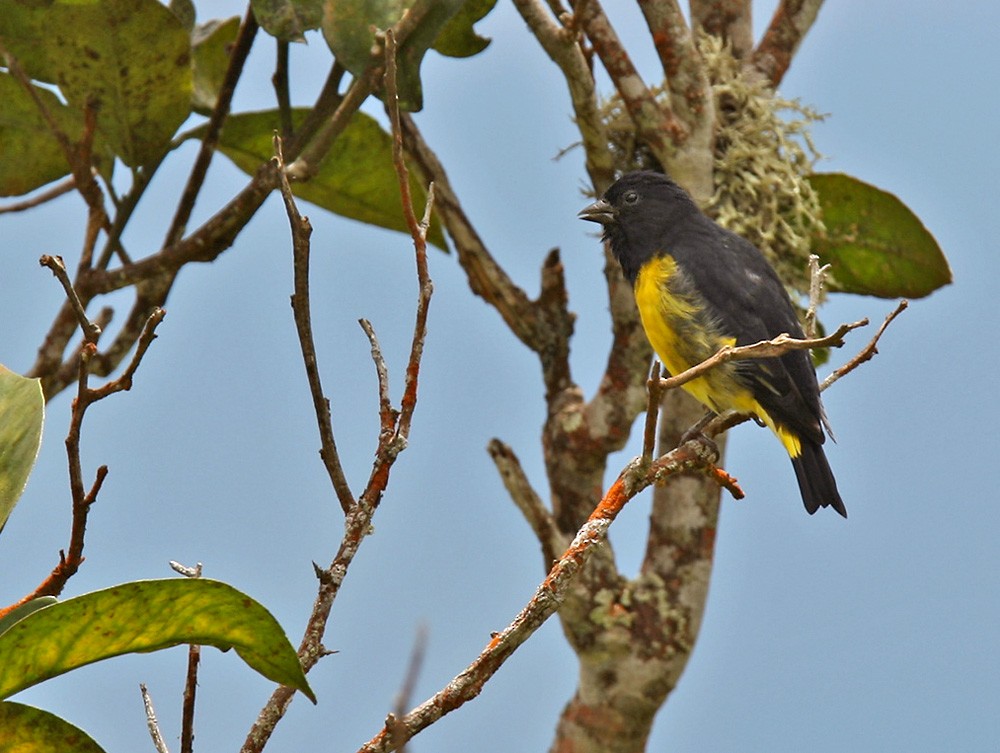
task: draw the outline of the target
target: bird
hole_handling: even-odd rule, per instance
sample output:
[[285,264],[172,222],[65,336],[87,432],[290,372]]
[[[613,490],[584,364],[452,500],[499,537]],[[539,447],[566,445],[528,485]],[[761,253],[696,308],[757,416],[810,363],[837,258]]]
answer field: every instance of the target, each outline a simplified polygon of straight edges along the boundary
[[[747,345],[785,333],[795,338],[805,337],[789,295],[770,263],[755,245],[706,216],[683,188],[664,174],[651,170],[626,173],[607,189],[602,198],[581,210],[577,217],[603,225],[603,237],[633,290],[641,322],[648,340],[667,371],[674,375],[698,364],[726,346]],[[780,356],[726,362],[682,386],[713,414],[732,409],[750,414],[773,431],[790,456],[804,505],[809,514],[828,506],[846,518],[847,512],[822,445],[830,428],[820,399],[820,389],[808,350],[791,350]]]

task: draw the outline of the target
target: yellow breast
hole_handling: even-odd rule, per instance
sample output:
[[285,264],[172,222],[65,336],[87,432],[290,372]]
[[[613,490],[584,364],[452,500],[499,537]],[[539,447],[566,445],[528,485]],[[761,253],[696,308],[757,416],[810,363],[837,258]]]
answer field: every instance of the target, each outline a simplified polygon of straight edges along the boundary
[[[636,279],[634,293],[644,330],[658,357],[671,374],[678,374],[705,360],[724,346],[735,344],[735,338],[723,334],[707,324],[712,319],[703,313],[704,302],[698,296],[681,292],[676,261],[670,255],[663,255],[643,265]],[[683,385],[684,389],[712,411],[719,412],[732,409],[756,414],[774,431],[793,457],[800,453],[799,439],[783,426],[776,424],[754,397],[751,391],[737,379],[734,364],[720,365],[708,373]]]

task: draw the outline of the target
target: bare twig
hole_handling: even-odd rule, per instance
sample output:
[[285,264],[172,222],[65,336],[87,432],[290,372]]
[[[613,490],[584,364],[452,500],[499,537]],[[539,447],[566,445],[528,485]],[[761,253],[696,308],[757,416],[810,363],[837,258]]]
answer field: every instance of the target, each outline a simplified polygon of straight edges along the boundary
[[79,324],[84,333],[84,337],[87,342],[96,344],[101,334],[101,328],[89,320],[83,304],[80,299],[69,276],[62,258],[58,256],[42,255],[39,260],[40,265],[50,269],[63,287],[69,302],[76,315]]
[[291,99],[289,77],[289,41],[278,39],[276,43],[276,64],[275,71],[272,77],[272,83],[277,99],[281,128],[281,138],[286,142],[292,138],[294,130],[294,125],[292,120]]
[[98,388],[89,388],[88,383],[88,363],[96,355],[96,343],[85,342],[80,352],[77,396],[73,402],[69,429],[65,442],[67,453],[72,504],[72,520],[69,546],[66,551],[61,551],[58,563],[46,579],[30,594],[22,598],[13,608],[40,596],[60,594],[69,578],[75,574],[84,560],[83,553],[86,527],[89,510],[95,502],[109,469],[102,465],[97,469],[94,482],[88,492],[84,487],[80,448],[81,430],[86,411],[89,406],[115,392],[124,391],[131,389],[134,374],[143,356],[155,337],[155,330],[165,315],[165,311],[157,308],[149,318],[140,338],[136,352],[127,370],[118,378]]
[[[196,699],[198,672],[201,646],[197,644],[190,644],[188,651],[188,662],[183,697],[181,735],[181,753],[193,753],[195,703]],[[172,569],[188,578],[201,578],[203,569],[202,563],[198,563],[193,567],[187,567],[171,560],[170,565]]]
[[744,346],[728,346],[721,349],[711,357],[677,375],[661,380],[661,389],[673,389],[701,376],[714,367],[733,360],[737,360],[778,357],[792,350],[804,350],[825,347],[839,347],[843,345],[843,338],[850,331],[865,326],[869,323],[866,318],[849,324],[843,324],[832,334],[822,338],[810,339],[798,339],[782,334],[775,338]]
[[656,431],[659,412],[659,406],[664,389],[662,385],[661,374],[661,365],[658,360],[654,360],[649,378],[647,382],[647,389],[648,397],[646,415],[644,426],[642,457],[650,462],[655,451]]
[[[432,288],[426,265],[426,235],[434,193],[430,186],[423,222],[414,222],[412,205],[404,199],[408,227],[417,227],[413,238],[416,251],[419,288],[415,328],[406,370],[406,384],[399,411],[384,408],[388,391],[388,377],[374,333],[369,324],[365,330],[370,338],[380,386],[380,432],[372,470],[364,490],[346,512],[345,531],[339,549],[328,568],[316,567],[319,589],[298,652],[303,669],[307,673],[328,652],[322,642],[331,609],[348,570],[363,540],[371,532],[371,521],[388,484],[391,469],[400,452],[405,449],[416,398],[417,381],[426,333],[426,316]],[[245,739],[240,753],[260,753],[288,708],[296,691],[280,685],[271,695]],[[419,0],[417,4],[387,36],[399,40],[427,10],[427,3]],[[380,79],[383,67],[375,64],[366,75],[372,76],[376,70]],[[350,96],[349,92],[333,117],[335,121]],[[283,175],[293,175],[295,164],[280,171]],[[376,80],[369,80],[364,87],[375,86]],[[310,163],[307,158],[303,164],[308,173]],[[420,8],[420,14],[414,14],[415,8]]]
[[164,247],[172,246],[183,236],[215,151],[224,121],[229,114],[232,97],[259,27],[252,9],[249,5],[231,52],[228,66],[194,164],[163,243]]
[[21,212],[41,205],[72,191],[75,187],[75,177],[71,175],[45,191],[29,199],[4,206],[0,206],[0,214]]
[[820,385],[821,391],[826,389],[838,380],[872,358],[878,353],[877,345],[882,335],[891,322],[908,307],[908,300],[902,299],[893,311],[889,313],[869,343],[852,359],[831,373]]
[[690,441],[650,464],[637,457],[627,465],[565,551],[555,563],[528,603],[504,630],[496,634],[477,658],[433,696],[403,716],[395,718],[392,729],[385,727],[360,749],[358,753],[383,753],[398,749],[402,739],[407,740],[479,694],[485,684],[502,665],[559,607],[571,582],[593,553],[606,539],[608,529],[626,503],[642,490],[671,476],[688,471],[701,471],[738,492],[733,480],[714,466],[716,458],[707,445]]
[[554,561],[558,552],[565,547],[567,538],[559,529],[552,515],[531,483],[514,451],[506,444],[497,439],[492,439],[488,444],[487,449],[499,473],[506,490],[530,526],[541,546],[546,568]]
[[275,155],[274,159],[280,179],[280,186],[292,232],[294,292],[291,298],[292,309],[321,440],[320,454],[342,509],[346,513],[355,501],[342,466],[333,431],[330,404],[323,391],[311,323],[310,286],[309,280],[311,223],[298,210],[285,171],[281,139],[276,134],[274,140]]
[[153,706],[152,701],[145,684],[140,683],[140,689],[144,706],[148,729],[153,743],[157,753],[170,753],[160,730]]
[[676,144],[686,139],[688,128],[665,103],[660,103],[643,80],[597,0],[588,0],[578,12],[581,23],[596,52],[614,84],[641,137],[662,165],[669,165]]
[[[877,352],[877,344],[888,326],[908,305],[907,300],[901,300],[895,309],[887,315],[883,323],[870,341],[852,358],[825,378],[819,385],[820,392],[824,392],[838,380],[872,358]],[[733,411],[727,411],[708,422],[701,431],[706,437],[713,437],[750,419],[750,414]],[[848,325],[842,325],[838,332],[828,337],[817,340],[794,341],[796,349],[800,347],[827,347],[825,341],[835,336]],[[766,341],[747,347],[754,348],[765,345],[770,347],[774,341]],[[777,338],[786,344],[792,339]],[[804,344],[809,342],[818,344],[808,346]],[[758,352],[764,353],[764,349]],[[687,375],[690,371],[682,374]]]
[[154,308],[147,318],[136,344],[136,349],[130,362],[126,368],[118,378],[98,388],[91,389],[90,402],[94,402],[115,392],[131,390],[134,375],[140,363],[146,352],[156,337],[155,331],[160,322],[166,317],[166,310],[159,308]]
[[433,182],[428,185],[426,202],[422,219],[418,222],[413,206],[409,183],[409,172],[403,156],[403,140],[396,84],[396,38],[394,29],[388,29],[385,34],[386,48],[385,101],[392,126],[393,144],[393,161],[397,175],[404,215],[414,244],[418,291],[418,297],[410,355],[406,371],[397,432],[404,442],[408,437],[417,398],[419,367],[422,357],[426,333],[427,318],[433,287],[427,264],[427,236],[435,194],[435,186]]
[[831,268],[830,264],[819,266],[819,256],[810,253],[809,260],[810,283],[808,307],[805,316],[805,324],[804,328],[807,338],[812,338],[816,336],[817,313],[818,306],[821,302],[826,275]]
[[363,318],[358,321],[370,344],[370,352],[376,370],[378,389],[380,428],[380,435],[391,436],[395,428],[398,417],[398,412],[392,405],[389,388],[388,371],[380,345],[371,322]]
[[615,166],[608,144],[607,130],[600,113],[590,61],[584,52],[578,39],[579,31],[558,24],[552,13],[562,12],[555,9],[551,13],[544,8],[539,0],[514,0],[515,5],[530,29],[548,55],[561,69],[568,87],[573,106],[575,122],[579,128],[586,157],[587,170],[593,185],[598,193],[602,193],[615,180]]
[[401,752],[406,750],[405,727],[397,724],[397,720],[404,715],[410,704],[423,662],[428,638],[428,628],[423,622],[418,627],[404,679],[393,705],[394,711],[387,716],[386,727],[393,730],[394,738],[399,739],[403,742],[398,749]]
[[823,0],[781,0],[778,5],[768,27],[751,57],[751,63],[775,88],[779,85],[805,35],[811,27],[817,16]]

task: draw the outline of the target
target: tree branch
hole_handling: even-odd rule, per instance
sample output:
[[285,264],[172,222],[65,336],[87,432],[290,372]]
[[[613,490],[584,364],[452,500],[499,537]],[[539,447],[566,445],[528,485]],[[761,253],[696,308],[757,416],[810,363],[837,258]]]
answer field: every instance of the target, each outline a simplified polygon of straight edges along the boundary
[[74,190],[75,188],[75,177],[71,175],[38,195],[31,198],[4,206],[0,206],[0,214],[9,213],[14,213],[28,210],[39,206]]
[[908,301],[904,299],[900,301],[896,308],[888,314],[882,324],[869,343],[853,358],[830,374],[820,385],[821,391],[825,390],[838,380],[872,358],[878,353],[877,345],[881,337],[891,322],[908,307]]
[[781,0],[765,32],[750,59],[751,65],[769,81],[774,88],[778,87],[802,41],[814,22],[822,5],[823,0]]
[[[690,29],[677,2],[673,0],[645,0],[640,6],[660,58],[672,109],[692,132],[701,130],[703,121],[710,120],[713,111],[710,86]],[[697,3],[692,4],[692,14]]]
[[292,234],[294,292],[291,298],[291,306],[321,440],[320,455],[342,509],[345,515],[355,502],[341,463],[333,431],[330,404],[323,391],[312,329],[309,279],[310,261],[310,239],[312,228],[308,219],[299,213],[286,176],[281,138],[275,133],[274,142],[276,170],[280,177],[280,187]]
[[790,337],[786,332],[772,339],[742,346],[726,346],[704,361],[679,374],[661,380],[660,387],[664,390],[678,387],[702,376],[711,369],[729,361],[778,357],[790,351],[829,347],[841,347],[844,343],[843,337],[852,330],[868,325],[868,319],[863,319],[852,323],[843,324],[833,333],[825,337],[813,339],[798,339]]
[[553,517],[532,485],[512,448],[498,439],[492,439],[488,444],[487,449],[498,471],[507,491],[529,525],[541,546],[544,564],[547,568],[555,559],[558,552],[566,546],[567,538],[559,529]]
[[658,101],[642,79],[597,0],[588,0],[577,13],[581,14],[579,20],[603,65],[610,76],[641,138],[650,149],[662,167],[669,165],[676,145],[686,140],[689,130],[665,104]]
[[[413,239],[417,261],[418,295],[414,332],[407,364],[405,385],[399,412],[387,407],[388,384],[387,370],[373,330],[363,324],[372,344],[372,353],[379,379],[380,411],[380,431],[372,470],[365,488],[355,503],[345,511],[345,532],[336,555],[327,569],[315,567],[319,588],[298,652],[303,669],[307,674],[321,657],[328,653],[322,642],[334,600],[363,539],[371,532],[371,521],[387,487],[391,470],[397,458],[407,445],[412,417],[416,404],[416,392],[426,330],[427,311],[433,287],[426,267],[426,238],[434,195],[433,186],[429,187],[423,220],[417,223],[408,193],[408,178],[400,168],[400,161],[394,160],[401,187],[405,184],[403,207]],[[291,703],[296,691],[286,686],[278,686],[261,710],[241,749],[241,753],[260,753]],[[405,16],[397,28],[388,32],[386,54],[393,57]],[[396,139],[402,138],[398,132],[398,111],[394,113],[395,96],[387,96]],[[390,74],[389,90],[394,90],[394,56],[385,68]],[[290,166],[282,174],[292,171]]]
[[83,553],[87,520],[90,509],[95,502],[109,470],[103,465],[97,469],[95,480],[88,492],[84,488],[80,448],[81,432],[84,416],[90,405],[114,393],[131,389],[134,375],[142,359],[155,337],[155,330],[165,316],[165,311],[157,309],[147,320],[131,363],[120,377],[98,388],[88,387],[89,361],[96,352],[96,342],[85,341],[80,353],[78,368],[78,392],[73,402],[69,429],[65,442],[67,453],[72,504],[72,520],[69,547],[60,553],[59,561],[47,578],[31,593],[12,605],[12,609],[41,596],[58,596],[84,560]]
[[249,5],[231,50],[227,69],[195,161],[173,218],[165,236],[163,247],[170,247],[183,236],[215,151],[223,125],[229,113],[233,94],[259,27],[252,9]]
[[528,603],[504,630],[494,635],[489,644],[471,664],[433,696],[402,717],[395,719],[392,729],[385,727],[367,743],[359,749],[358,753],[383,753],[397,749],[416,734],[478,695],[485,684],[502,665],[559,607],[574,577],[589,559],[605,542],[609,527],[627,502],[648,486],[680,473],[694,471],[710,473],[713,478],[730,483],[728,476],[717,474],[714,464],[716,459],[706,444],[691,442],[648,464],[637,458],[629,463],[606,493],[566,550],[553,566]]
[[752,5],[750,0],[691,0],[690,4],[693,27],[720,38],[730,45],[733,55],[738,59],[743,59],[750,53],[753,44],[752,25]]
[[560,25],[538,0],[514,0],[515,6],[542,47],[563,73],[569,92],[574,113],[575,122],[580,132],[585,155],[586,168],[592,184],[600,194],[611,185],[615,177],[615,167],[609,147],[607,130],[600,113],[590,61],[582,47],[578,29]]

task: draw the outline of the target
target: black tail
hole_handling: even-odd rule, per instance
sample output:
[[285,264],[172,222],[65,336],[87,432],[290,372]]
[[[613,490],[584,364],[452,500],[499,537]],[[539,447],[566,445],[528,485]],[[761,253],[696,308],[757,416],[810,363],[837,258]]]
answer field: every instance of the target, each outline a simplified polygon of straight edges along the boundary
[[791,459],[806,510],[812,515],[821,507],[832,506],[839,514],[846,518],[848,513],[837,489],[836,481],[821,445],[802,439],[801,444],[801,454]]

